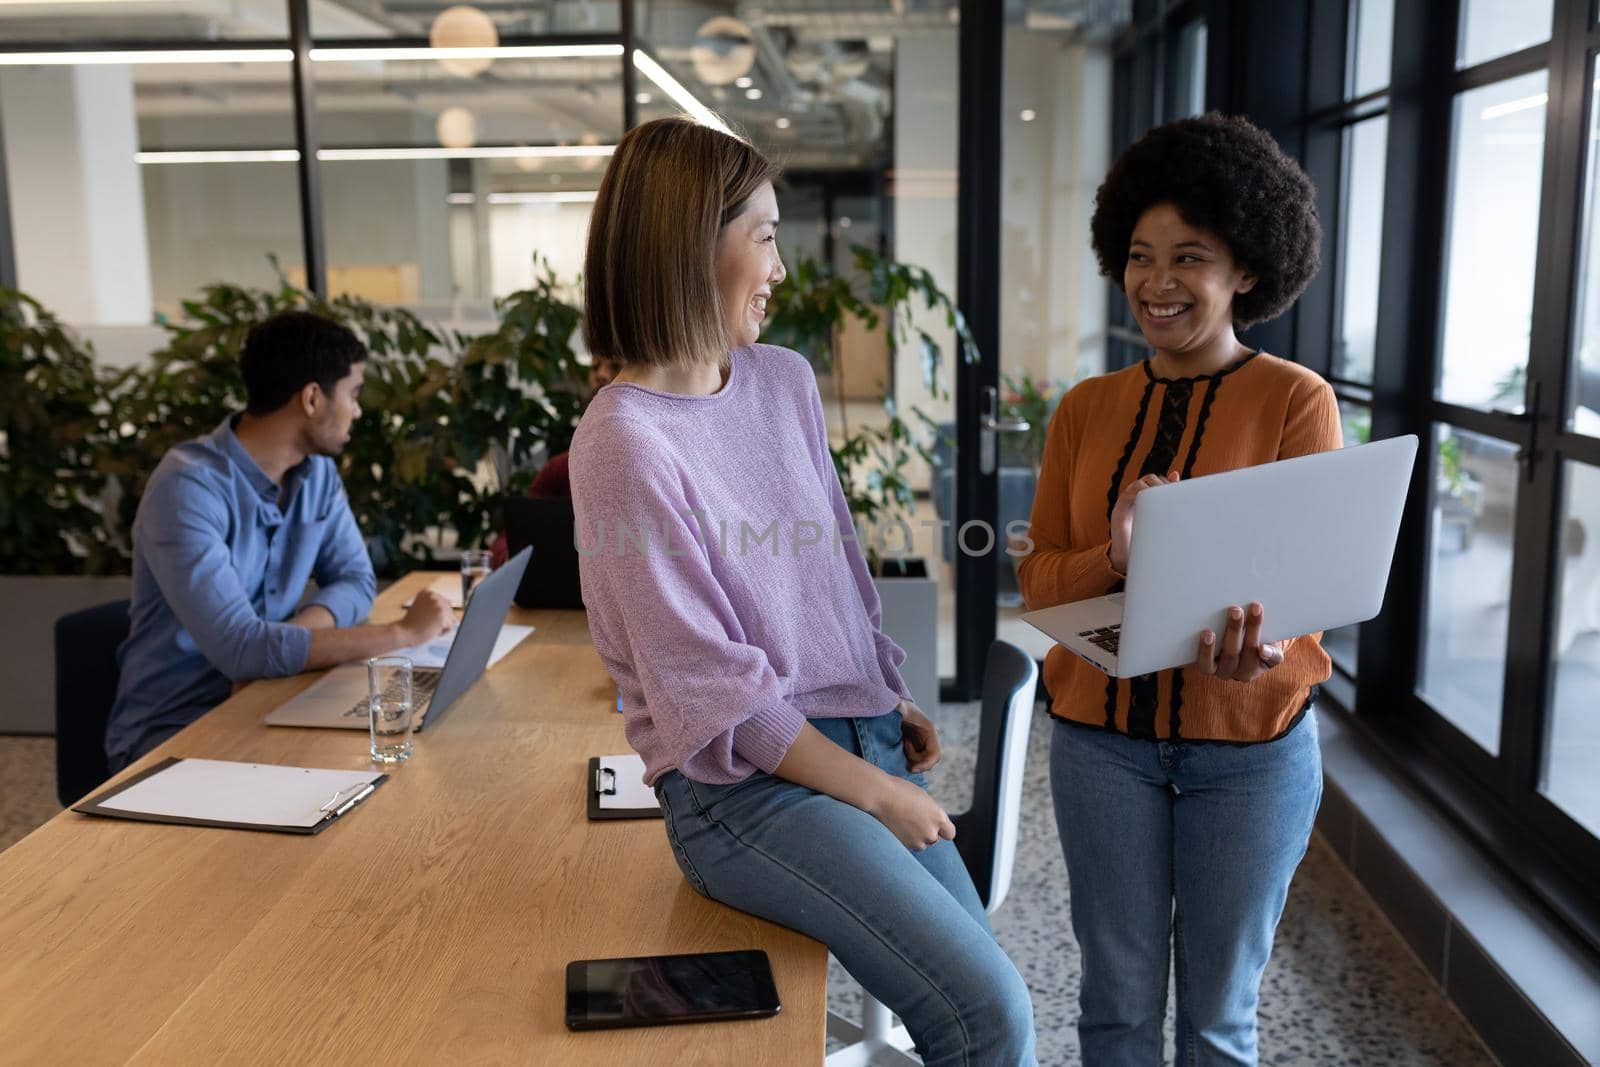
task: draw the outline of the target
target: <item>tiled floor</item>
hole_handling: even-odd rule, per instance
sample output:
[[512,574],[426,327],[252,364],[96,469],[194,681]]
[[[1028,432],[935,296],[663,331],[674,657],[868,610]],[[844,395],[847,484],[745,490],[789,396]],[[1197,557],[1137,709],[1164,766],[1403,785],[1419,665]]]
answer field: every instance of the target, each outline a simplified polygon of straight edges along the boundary
[[[1292,889],[1264,986],[1261,1010],[1263,1064],[1367,1065],[1384,1064],[1476,1067],[1494,1062],[1330,849],[1315,840]],[[1068,918],[1066,878],[1048,798],[1047,760],[1049,721],[1040,711],[1035,717],[1024,794],[1026,800],[1013,885],[994,923],[999,940],[1017,963],[1033,994],[1041,1065],[1076,1064],[1079,1046],[1073,1025],[1079,970]],[[60,810],[54,796],[53,739],[0,736],[0,849],[7,847]],[[939,712],[947,752],[944,764],[931,775],[933,792],[950,811],[964,810],[969,800],[977,727],[977,705],[945,705]],[[849,1016],[858,1013],[859,992],[835,963],[829,1002]]]

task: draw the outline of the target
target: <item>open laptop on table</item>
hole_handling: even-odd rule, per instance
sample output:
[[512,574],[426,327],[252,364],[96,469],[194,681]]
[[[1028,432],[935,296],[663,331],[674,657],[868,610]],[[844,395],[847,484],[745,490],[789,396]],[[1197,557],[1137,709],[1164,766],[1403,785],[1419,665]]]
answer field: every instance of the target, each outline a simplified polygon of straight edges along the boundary
[[527,547],[532,547],[533,557],[514,599],[520,607],[532,609],[583,609],[578,555],[574,535],[575,520],[572,498],[507,498],[504,513],[509,551],[516,553]]
[[[413,718],[416,732],[437,721],[485,671],[531,554],[525,549],[495,571],[475,589],[441,668],[414,667],[412,673]],[[265,717],[267,725],[280,726],[368,729],[368,684],[365,664],[344,664],[333,670]]]
[[1381,609],[1417,448],[1417,437],[1407,436],[1202,477],[1145,490],[1139,496],[1123,592],[1026,613],[1020,617],[1111,677],[1126,678],[1193,663],[1202,630],[1225,633],[1227,606],[1260,602],[1264,609],[1261,638],[1264,643],[1366,621]]

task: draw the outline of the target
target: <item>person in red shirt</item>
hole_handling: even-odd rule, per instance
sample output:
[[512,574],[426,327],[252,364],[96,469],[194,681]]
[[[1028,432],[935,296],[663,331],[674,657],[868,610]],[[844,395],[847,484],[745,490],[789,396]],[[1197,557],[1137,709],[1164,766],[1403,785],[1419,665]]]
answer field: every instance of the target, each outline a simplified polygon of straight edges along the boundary
[[[555,498],[568,498],[572,496],[568,467],[569,452],[564,451],[549,458],[539,471],[527,491],[527,496],[534,499]],[[622,364],[612,358],[597,356],[592,360],[587,378],[590,399],[615,378]],[[496,535],[491,547],[491,566],[497,568],[505,562],[508,556],[508,543],[506,533],[502,531]]]

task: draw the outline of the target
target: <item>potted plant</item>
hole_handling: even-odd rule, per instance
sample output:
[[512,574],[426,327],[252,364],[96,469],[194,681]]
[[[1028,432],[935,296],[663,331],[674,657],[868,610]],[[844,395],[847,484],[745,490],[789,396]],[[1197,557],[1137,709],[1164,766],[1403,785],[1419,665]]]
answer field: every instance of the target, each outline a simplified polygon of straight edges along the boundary
[[322,299],[282,281],[274,291],[220,284],[207,287],[196,300],[185,302],[182,319],[162,321],[170,340],[146,365],[126,371],[110,386],[121,429],[101,465],[125,489],[119,505],[122,529],[129,529],[145,480],[170,446],[208,431],[245,401],[236,356],[250,327],[282,309],[305,308],[344,323],[361,337],[369,352],[362,415],[340,460],[341,476],[379,577],[394,578],[416,567],[427,567],[456,544],[480,544],[498,522],[499,503],[515,465],[540,446],[565,449],[576,423],[580,371],[571,347],[579,312],[555,297],[553,276],[546,270],[533,289],[500,300],[501,323],[492,334],[469,339],[437,329],[405,310],[350,297]]
[[[937,425],[924,411],[912,406],[907,420],[890,394],[881,398],[887,421],[850,428],[842,392],[838,399],[843,438],[830,451],[882,604],[883,630],[908,652],[903,676],[919,705],[932,710],[938,703],[938,592],[936,572],[925,558],[910,554],[910,519],[916,504],[912,476],[919,460],[931,466]],[[917,345],[924,384],[935,401],[948,397],[942,378],[943,348],[916,320],[918,309],[938,311],[962,341],[968,360],[978,359],[977,347],[954,301],[939,288],[929,271],[886,259],[867,246],[853,246],[854,275],[844,277],[807,258],[801,258],[770,300],[767,339],[805,354],[819,371],[838,371],[838,334],[847,317],[859,318],[869,329],[885,331],[891,366],[905,345]]]
[[0,733],[53,733],[53,622],[59,615],[128,595],[128,579],[116,576],[123,563],[99,505],[107,481],[94,462],[111,429],[93,351],[34,300],[18,292],[0,289],[0,562],[0,593],[14,621],[0,657],[0,670],[9,698],[0,714]]

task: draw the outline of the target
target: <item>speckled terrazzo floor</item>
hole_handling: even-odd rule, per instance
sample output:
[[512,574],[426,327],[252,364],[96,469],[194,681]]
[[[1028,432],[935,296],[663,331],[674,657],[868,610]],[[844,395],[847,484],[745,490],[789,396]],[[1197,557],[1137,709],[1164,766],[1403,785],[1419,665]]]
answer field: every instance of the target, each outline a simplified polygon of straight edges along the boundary
[[[1315,838],[1293,884],[1262,991],[1260,1051],[1262,1064],[1366,1067],[1373,1065],[1438,1065],[1442,1067],[1474,1067],[1496,1063],[1362,889],[1320,838]],[[1012,886],[993,922],[999,940],[1014,960],[1033,993],[1040,1064],[1067,1065],[1080,1062],[1075,1022],[1080,971],[1069,919],[1067,881],[1049,797],[1048,745],[1051,722],[1041,709],[1035,713],[1024,788],[1024,809]],[[941,706],[939,722],[947,756],[930,778],[930,789],[948,811],[962,811],[969,805],[979,712],[977,704]],[[830,963],[830,1008],[859,1021],[859,989],[836,961]],[[1170,1063],[1172,1036],[1172,997],[1168,995],[1167,1046]]]
[[[1495,1063],[1356,882],[1321,841],[1315,839],[1293,885],[1263,989],[1261,1047],[1263,1064],[1364,1066],[1373,1065],[1431,1065],[1473,1067]],[[1036,712],[1025,785],[1025,805],[1013,884],[994,924],[1001,943],[1017,963],[1033,994],[1041,1065],[1065,1065],[1079,1062],[1074,1025],[1080,969],[1068,919],[1066,878],[1049,801],[1047,765],[1049,719]],[[61,810],[54,796],[54,741],[50,738],[0,736],[0,851]],[[950,811],[964,810],[969,801],[978,712],[975,705],[943,705],[938,719],[945,739],[946,761],[930,778],[934,794]],[[835,962],[830,974],[830,1006],[859,1019],[859,989]]]

